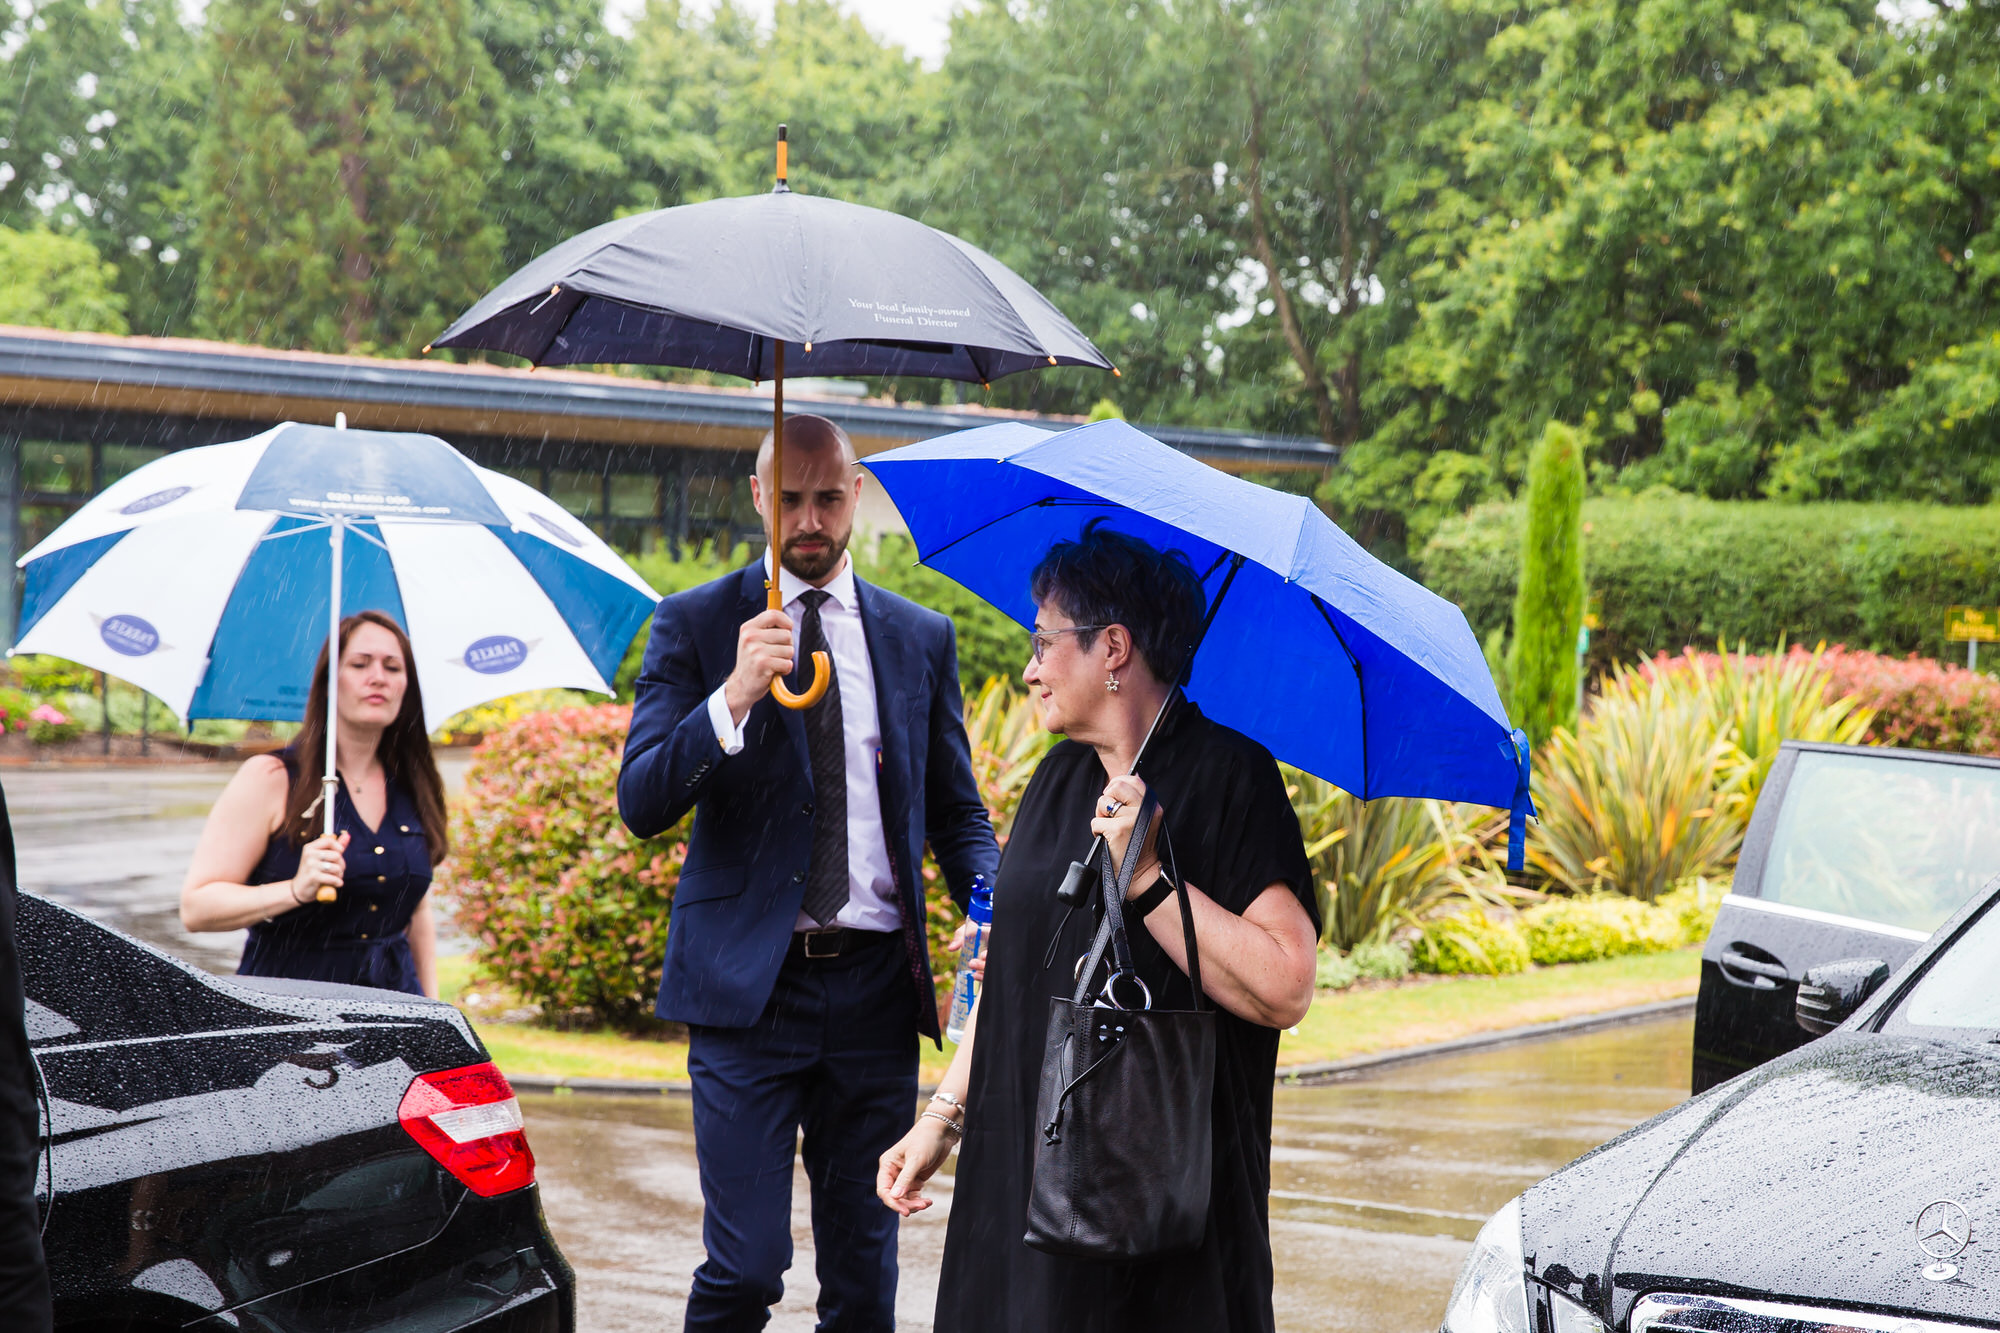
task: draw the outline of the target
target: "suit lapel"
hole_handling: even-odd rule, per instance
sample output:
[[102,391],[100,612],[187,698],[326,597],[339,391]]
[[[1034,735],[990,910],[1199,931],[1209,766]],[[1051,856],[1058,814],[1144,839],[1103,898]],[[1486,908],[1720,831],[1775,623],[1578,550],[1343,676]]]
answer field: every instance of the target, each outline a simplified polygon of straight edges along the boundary
[[897,818],[906,808],[904,776],[908,771],[909,743],[907,719],[911,673],[904,658],[906,645],[894,618],[886,613],[879,592],[856,577],[855,586],[874,683],[882,752],[877,776],[885,819],[885,829],[902,827]]

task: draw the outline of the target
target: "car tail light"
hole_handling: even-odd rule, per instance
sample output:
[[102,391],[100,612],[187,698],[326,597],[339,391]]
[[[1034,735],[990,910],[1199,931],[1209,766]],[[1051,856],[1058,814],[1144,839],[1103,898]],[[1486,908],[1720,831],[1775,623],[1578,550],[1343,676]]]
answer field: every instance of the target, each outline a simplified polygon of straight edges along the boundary
[[520,1106],[504,1076],[492,1063],[483,1063],[452,1070],[420,1075],[410,1084],[399,1106],[399,1120],[405,1130],[452,1175],[481,1197],[492,1197],[534,1183],[534,1159],[526,1140]]

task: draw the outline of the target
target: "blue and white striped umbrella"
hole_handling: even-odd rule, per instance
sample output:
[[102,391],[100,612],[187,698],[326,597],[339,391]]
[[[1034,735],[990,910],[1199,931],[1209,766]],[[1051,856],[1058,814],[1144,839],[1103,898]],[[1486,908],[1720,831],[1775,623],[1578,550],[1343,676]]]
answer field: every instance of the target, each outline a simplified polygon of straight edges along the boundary
[[302,719],[316,655],[328,640],[336,588],[341,616],[369,609],[386,612],[410,634],[429,729],[471,705],[518,692],[563,687],[609,693],[618,663],[659,598],[605,543],[535,488],[476,465],[436,437],[286,423],[249,440],[178,451],[111,484],[20,560],[26,580],[17,653],[50,653],[129,680],[159,698],[181,718]]

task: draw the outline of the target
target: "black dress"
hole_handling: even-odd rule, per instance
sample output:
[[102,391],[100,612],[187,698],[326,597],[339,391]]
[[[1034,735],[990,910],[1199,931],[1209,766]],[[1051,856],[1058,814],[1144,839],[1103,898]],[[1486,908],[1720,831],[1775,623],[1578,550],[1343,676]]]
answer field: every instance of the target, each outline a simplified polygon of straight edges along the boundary
[[[1113,1266],[1054,1257],[1023,1244],[1034,1149],[1034,1108],[1051,996],[1072,993],[1075,962],[1090,946],[1097,918],[1081,908],[1069,917],[1048,968],[1042,963],[1065,912],[1053,895],[1069,863],[1089,850],[1092,810],[1108,779],[1092,748],[1066,740],[1048,752],[1027,787],[998,872],[993,931],[979,1010],[968,1096],[967,1128],[956,1170],[935,1322],[937,1333],[1107,1333],[1126,1330],[1268,1331],[1272,1329],[1273,1270],[1267,1218],[1272,1100],[1279,1032],[1217,1010],[1213,1176],[1206,1240],[1197,1252],[1146,1264]],[[1287,883],[1318,924],[1301,834],[1275,762],[1262,746],[1205,718],[1183,701],[1166,718],[1138,774],[1160,798],[1177,865],[1185,880],[1239,915],[1273,882]],[[1161,1008],[1191,1008],[1193,987],[1142,925],[1130,931],[1135,963]],[[1157,911],[1178,916],[1170,901]]]
[[[411,794],[398,782],[390,781],[385,814],[379,827],[370,829],[354,805],[343,780],[336,789],[335,830],[349,834],[344,882],[334,903],[308,902],[250,928],[238,974],[346,983],[422,994],[405,930],[433,881],[428,844]],[[249,882],[254,885],[290,880],[297,874],[302,849],[280,835],[271,839]],[[289,749],[280,753],[289,775],[295,771],[296,756]]]

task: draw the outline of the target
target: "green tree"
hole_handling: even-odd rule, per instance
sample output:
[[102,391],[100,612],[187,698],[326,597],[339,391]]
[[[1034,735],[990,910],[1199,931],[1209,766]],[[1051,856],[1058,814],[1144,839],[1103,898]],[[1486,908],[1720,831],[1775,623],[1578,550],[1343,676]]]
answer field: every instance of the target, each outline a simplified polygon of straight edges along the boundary
[[209,9],[216,75],[213,109],[195,161],[203,268],[200,319],[218,335],[268,345],[408,354],[501,277],[502,228],[488,213],[487,187],[498,165],[492,132],[501,85],[462,0],[445,0],[419,9],[387,0],[217,0]]
[[570,236],[650,201],[635,185],[632,152],[641,87],[629,80],[629,42],[605,28],[602,3],[592,0],[478,0],[472,11],[473,28],[501,80],[495,177],[486,196],[491,215],[504,226],[506,237],[500,268],[508,273]]
[[0,226],[0,323],[122,334],[129,330],[124,316],[125,297],[116,289],[117,268],[103,262],[86,240],[41,229],[23,232]]
[[158,334],[188,332],[199,265],[194,257],[187,174],[207,94],[203,36],[184,21],[177,0],[39,0],[16,9],[0,41],[0,87],[7,89],[8,116],[0,121],[0,224],[28,231],[47,226],[82,237],[116,272],[116,286],[134,331]]
[[1585,484],[1583,438],[1573,427],[1549,421],[1530,458],[1527,486],[1527,519],[1521,547],[1521,574],[1514,612],[1514,635],[1508,673],[1514,716],[1535,746],[1544,743],[1556,727],[1574,725],[1578,682],[1577,646],[1584,601],[1581,509]]

